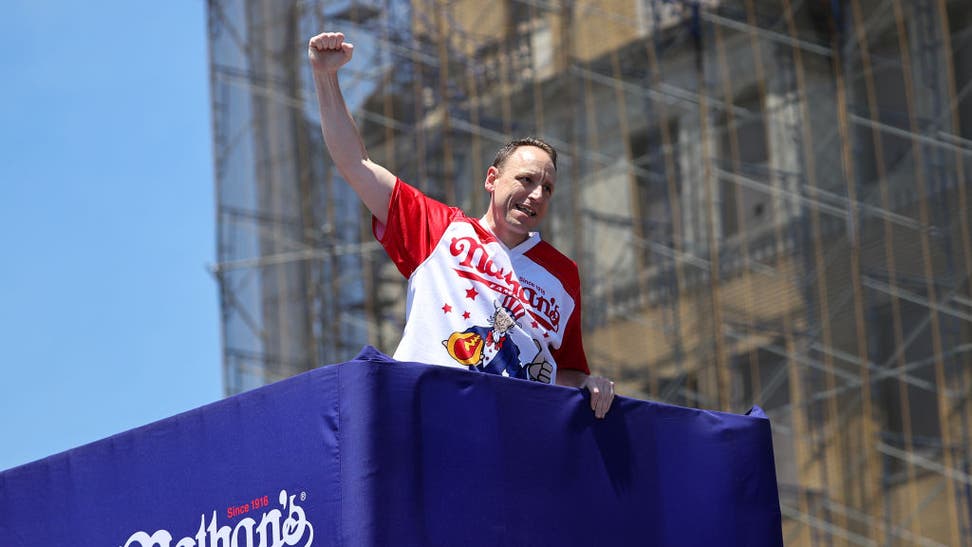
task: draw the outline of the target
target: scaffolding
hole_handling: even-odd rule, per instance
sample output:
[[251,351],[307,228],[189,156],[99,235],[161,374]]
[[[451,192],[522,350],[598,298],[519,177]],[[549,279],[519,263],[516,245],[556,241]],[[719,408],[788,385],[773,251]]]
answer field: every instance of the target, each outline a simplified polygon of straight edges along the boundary
[[404,282],[370,235],[370,218],[331,164],[323,146],[305,48],[309,37],[323,30],[342,30],[356,46],[354,59],[341,74],[345,94],[372,158],[428,194],[478,215],[486,206],[480,183],[495,149],[511,137],[536,133],[560,150],[558,186],[543,236],[578,262],[583,281],[585,343],[593,369],[618,381],[620,394],[670,403],[739,412],[760,404],[772,420],[786,545],[972,545],[972,474],[969,445],[972,389],[972,241],[966,172],[972,167],[972,5],[962,0],[601,0],[412,0],[208,0],[219,260],[212,270],[221,290],[225,392],[235,393],[318,366],[351,359],[365,343],[392,352],[404,321]]

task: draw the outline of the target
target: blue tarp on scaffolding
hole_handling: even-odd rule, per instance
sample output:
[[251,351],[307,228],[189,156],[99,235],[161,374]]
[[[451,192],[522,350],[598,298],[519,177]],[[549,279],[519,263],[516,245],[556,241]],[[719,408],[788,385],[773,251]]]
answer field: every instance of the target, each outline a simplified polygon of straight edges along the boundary
[[697,410],[618,397],[605,420],[594,419],[585,392],[441,367],[396,362],[368,347],[352,362],[325,367],[5,472],[0,475],[0,545],[7,547],[47,546],[176,547],[439,545],[443,546],[550,545],[782,546],[781,521],[769,423],[758,410],[746,416]]

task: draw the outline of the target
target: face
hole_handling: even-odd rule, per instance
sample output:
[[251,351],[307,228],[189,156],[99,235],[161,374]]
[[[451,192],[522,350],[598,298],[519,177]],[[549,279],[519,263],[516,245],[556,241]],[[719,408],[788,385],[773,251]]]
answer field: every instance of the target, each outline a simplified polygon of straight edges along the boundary
[[494,317],[493,326],[496,331],[501,334],[504,334],[510,330],[515,324],[514,320],[504,308],[498,308],[495,313]]
[[512,247],[524,241],[530,232],[535,230],[544,217],[556,184],[556,172],[550,156],[540,148],[529,146],[523,146],[516,149],[499,168],[490,167],[486,174],[485,189],[492,194],[486,219],[493,231],[508,247]]

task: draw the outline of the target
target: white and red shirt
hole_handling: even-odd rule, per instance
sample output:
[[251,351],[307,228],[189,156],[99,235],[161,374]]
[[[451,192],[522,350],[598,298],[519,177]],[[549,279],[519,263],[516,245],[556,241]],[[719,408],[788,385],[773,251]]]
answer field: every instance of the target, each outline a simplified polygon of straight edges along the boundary
[[577,265],[534,233],[514,248],[508,248],[491,231],[484,221],[468,217],[461,210],[438,202],[398,179],[390,200],[387,224],[372,221],[375,236],[408,281],[405,330],[393,358],[400,360],[461,367],[545,382],[554,383],[558,366],[589,373],[580,328],[580,284]]

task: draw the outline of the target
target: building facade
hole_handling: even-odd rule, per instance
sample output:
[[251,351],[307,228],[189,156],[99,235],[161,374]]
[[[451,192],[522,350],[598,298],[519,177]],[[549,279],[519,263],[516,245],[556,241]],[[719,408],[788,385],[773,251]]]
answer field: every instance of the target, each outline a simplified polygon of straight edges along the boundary
[[540,135],[559,148],[558,187],[543,235],[579,263],[583,284],[585,343],[593,369],[617,380],[622,395],[739,413],[758,403],[772,419],[786,544],[960,545],[972,542],[969,397],[972,389],[972,257],[968,176],[972,163],[972,6],[960,1],[849,0],[844,2],[603,0],[598,2],[517,0],[489,3],[462,0],[311,2],[210,0],[210,23],[220,262],[226,392],[236,392],[316,366],[346,360],[367,343],[391,353],[403,324],[404,282],[371,238],[369,218],[330,164],[322,143],[305,50],[307,38],[323,30],[342,30],[356,46],[355,58],[340,77],[371,157],[428,194],[477,214],[486,207],[481,181],[496,149],[512,136]]

